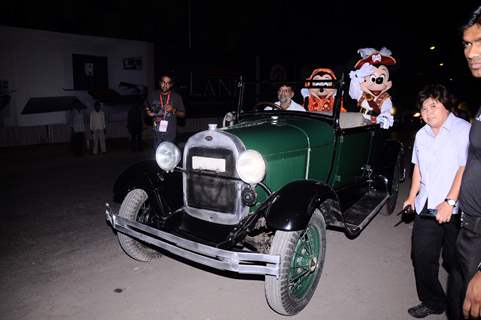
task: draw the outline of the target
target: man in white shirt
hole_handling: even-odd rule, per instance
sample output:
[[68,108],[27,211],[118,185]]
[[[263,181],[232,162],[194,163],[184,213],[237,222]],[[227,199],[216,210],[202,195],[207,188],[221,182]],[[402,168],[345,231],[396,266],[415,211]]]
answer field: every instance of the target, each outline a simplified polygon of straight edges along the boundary
[[91,111],[90,116],[90,129],[92,133],[93,139],[93,154],[98,154],[98,146],[100,142],[100,149],[101,153],[106,153],[105,132],[106,125],[105,122],[105,115],[101,108],[101,104],[97,101],[94,106],[95,110]]
[[[404,203],[404,207],[410,205],[417,213],[414,223],[412,238],[412,255],[417,292],[421,303],[409,309],[407,313],[416,318],[422,318],[432,314],[439,314],[447,310],[448,319],[460,319],[461,304],[460,293],[462,289],[460,285],[461,273],[457,264],[456,251],[456,238],[459,230],[457,209],[456,205],[467,156],[470,124],[464,120],[453,115],[449,110],[452,106],[452,98],[444,86],[440,85],[428,85],[417,95],[422,118],[427,124],[417,132],[413,149],[412,162],[414,166],[411,187],[408,197]],[[444,265],[449,274],[447,293],[445,293],[438,279],[439,265],[439,258],[442,249]]]
[[[294,91],[292,86],[288,84],[282,84],[279,88],[277,94],[278,92],[278,99],[279,99],[275,104],[279,106],[281,110],[290,111],[298,111],[305,112],[306,110],[300,105],[294,101],[292,99],[294,95]],[[267,107],[263,110],[272,110],[272,107]]]

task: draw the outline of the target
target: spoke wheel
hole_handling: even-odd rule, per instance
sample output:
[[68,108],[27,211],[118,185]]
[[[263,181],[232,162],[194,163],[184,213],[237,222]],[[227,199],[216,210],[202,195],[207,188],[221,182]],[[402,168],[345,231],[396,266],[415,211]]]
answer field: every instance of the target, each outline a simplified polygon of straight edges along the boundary
[[315,227],[309,226],[300,236],[296,246],[289,270],[288,277],[289,294],[296,298],[303,298],[315,280],[319,270],[318,265],[318,257],[320,253],[320,236]]
[[[148,223],[153,218],[151,207],[149,203],[147,193],[141,189],[134,189],[127,194],[121,205],[119,212],[119,216],[128,219],[143,223]],[[118,232],[117,234],[119,242],[123,250],[131,257],[136,260],[147,262],[152,260],[161,256],[161,254],[153,248],[148,245],[125,234]]]
[[325,236],[326,231],[324,219],[320,212],[316,210],[305,230],[293,232],[277,231],[274,237],[271,247],[271,254],[277,255],[281,256],[280,276],[277,278],[273,276],[266,276],[265,289],[266,297],[269,304],[272,309],[277,312],[284,315],[293,315],[298,313],[308,304],[314,293],[321,275],[325,257],[325,249],[326,247]]

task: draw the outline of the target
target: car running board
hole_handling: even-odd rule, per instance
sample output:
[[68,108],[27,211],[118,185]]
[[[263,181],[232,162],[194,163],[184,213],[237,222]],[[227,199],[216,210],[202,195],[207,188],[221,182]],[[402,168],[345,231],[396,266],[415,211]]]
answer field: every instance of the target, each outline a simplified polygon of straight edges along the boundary
[[364,228],[371,220],[381,209],[389,197],[389,193],[373,190],[365,195],[357,202],[344,212],[343,214],[346,231],[350,236],[355,237],[360,234],[360,233]]

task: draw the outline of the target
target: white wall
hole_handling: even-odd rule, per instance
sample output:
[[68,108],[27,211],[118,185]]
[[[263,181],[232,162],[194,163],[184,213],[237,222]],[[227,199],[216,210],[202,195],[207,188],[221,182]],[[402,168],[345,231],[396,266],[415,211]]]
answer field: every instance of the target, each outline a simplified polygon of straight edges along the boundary
[[[11,91],[15,89],[9,106],[0,113],[4,126],[34,126],[66,123],[67,117],[67,112],[59,112],[39,114],[20,115],[30,97],[47,97],[75,95],[86,105],[91,109],[93,102],[87,91],[67,91],[63,89],[73,89],[72,54],[78,54],[100,56],[106,56],[108,61],[109,88],[119,91],[118,85],[120,81],[152,86],[153,82],[153,45],[147,42],[58,33],[46,31],[0,26],[0,38],[3,42],[0,46],[0,80],[7,80]],[[122,64],[125,57],[143,57],[143,70],[124,70]]]

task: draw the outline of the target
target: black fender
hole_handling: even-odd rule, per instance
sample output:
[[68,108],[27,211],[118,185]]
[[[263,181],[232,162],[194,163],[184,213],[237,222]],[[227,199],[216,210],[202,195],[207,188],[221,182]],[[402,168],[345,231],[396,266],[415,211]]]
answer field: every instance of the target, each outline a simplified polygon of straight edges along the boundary
[[154,160],[146,160],[137,163],[129,167],[121,173],[115,182],[113,188],[113,197],[114,201],[120,203],[125,197],[128,192],[137,188],[145,190],[151,199],[157,199],[152,202],[159,207],[163,207],[167,206],[170,210],[175,210],[183,206],[182,173],[176,170],[168,173],[159,168],[157,164]]
[[338,202],[338,196],[331,187],[321,182],[312,180],[300,180],[289,183],[274,194],[270,199],[271,203],[269,204],[265,214],[266,223],[269,227],[276,230],[293,231],[302,230],[306,228],[315,209],[325,200],[330,199]]

